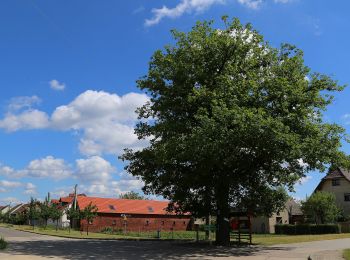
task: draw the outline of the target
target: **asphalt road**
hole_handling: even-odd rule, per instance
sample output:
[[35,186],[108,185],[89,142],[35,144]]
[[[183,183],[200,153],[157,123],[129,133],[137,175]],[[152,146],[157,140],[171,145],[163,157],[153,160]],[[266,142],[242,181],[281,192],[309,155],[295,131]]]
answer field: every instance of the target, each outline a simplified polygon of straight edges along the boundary
[[26,260],[49,259],[75,259],[79,260],[94,259],[195,259],[235,259],[258,260],[269,259],[273,260],[282,259],[307,259],[310,255],[313,260],[334,260],[341,259],[341,250],[345,248],[350,248],[350,239],[345,239],[322,241],[265,247],[260,247],[256,246],[239,248],[235,247],[225,248],[192,243],[187,243],[159,241],[116,241],[88,240],[70,239],[39,235],[0,227],[0,236],[4,236],[9,243],[9,248],[3,252],[0,251],[0,259],[9,260],[26,259]]

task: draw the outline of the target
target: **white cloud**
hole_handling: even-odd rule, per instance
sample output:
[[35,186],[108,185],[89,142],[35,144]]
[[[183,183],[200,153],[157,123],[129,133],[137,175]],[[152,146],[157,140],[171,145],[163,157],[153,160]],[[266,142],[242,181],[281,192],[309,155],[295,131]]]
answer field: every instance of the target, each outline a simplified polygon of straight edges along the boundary
[[9,188],[17,188],[23,185],[21,184],[23,183],[10,181],[4,180],[0,180],[0,187]]
[[116,154],[120,154],[125,147],[132,147],[136,148],[140,146],[144,146],[146,142],[140,142],[134,132],[134,125],[138,115],[135,112],[136,108],[141,106],[146,103],[149,99],[145,94],[129,93],[123,96],[120,96],[102,91],[96,91],[88,90],[80,95],[73,101],[70,104],[56,108],[51,117],[52,123],[52,127],[56,129],[67,130],[81,130],[83,134],[80,140],[79,148],[82,154],[89,155],[99,155],[103,153]]
[[65,88],[66,87],[64,83],[60,83],[58,80],[54,79],[50,81],[49,80],[49,84],[51,88],[51,89],[59,91],[63,91]]
[[50,117],[47,113],[30,108],[19,113],[8,112],[0,122],[0,127],[9,132],[21,130],[38,129],[49,128],[64,131],[74,130],[81,134],[79,148],[82,154],[87,155],[99,155],[103,153],[116,154],[120,154],[124,148],[128,147],[137,149],[146,145],[147,141],[140,141],[134,133],[134,126],[137,119],[136,108],[145,104],[149,99],[147,95],[135,93],[129,93],[123,96],[102,91],[96,91],[88,90],[79,95],[70,103],[56,108]]
[[[55,158],[52,156],[46,156],[45,158],[37,159],[31,161],[25,168],[18,170],[12,168],[8,166],[0,164],[0,176],[5,176],[9,178],[21,178],[25,177],[38,178],[46,178],[50,179],[59,180],[73,176],[72,175],[72,171],[70,166],[66,164],[64,160]],[[33,189],[28,186],[34,184],[27,184],[27,189]]]
[[15,206],[13,205],[21,203],[23,202],[14,197],[7,197],[5,198],[0,198],[0,205],[6,205],[10,204],[11,206]]
[[146,19],[145,24],[146,26],[150,26],[158,24],[163,18],[177,18],[183,15],[184,13],[201,12],[211,7],[212,5],[217,4],[222,4],[226,2],[225,0],[181,0],[180,3],[173,8],[169,8],[166,6],[161,7],[163,8],[156,8],[152,9],[153,17],[149,19]]
[[38,110],[33,109],[35,110],[30,109],[30,110],[25,111],[18,115],[11,113],[10,112],[6,114],[4,119],[0,120],[0,128],[2,128],[9,132],[18,131],[16,130],[25,129],[40,129],[47,128],[49,125],[49,121],[48,117],[46,113]]
[[299,180],[297,185],[303,185],[310,181],[312,178],[312,176],[308,176],[310,175],[303,177],[300,179]]
[[11,191],[16,188],[23,186],[24,185],[20,182],[17,182],[5,180],[0,180],[0,193],[10,192]]
[[[169,18],[173,19],[178,18],[187,13],[190,14],[194,12],[199,13],[204,11],[208,9],[212,6],[216,4],[224,4],[228,2],[228,0],[181,0],[175,7],[171,8],[164,6],[160,8],[153,8],[151,12],[152,12],[153,16],[149,19],[145,19],[145,26],[152,26],[158,24],[161,20],[165,18]],[[240,4],[250,9],[258,10],[265,0],[235,0]],[[274,3],[286,4],[295,1],[293,0],[273,0]]]
[[264,2],[261,0],[238,0],[238,4],[239,3],[251,9],[258,9],[261,5]]
[[23,190],[23,194],[29,195],[33,195],[37,194],[36,185],[35,185],[32,183],[27,183],[24,192]]
[[115,169],[109,162],[98,156],[94,156],[86,159],[80,159],[76,160],[76,174],[79,179],[83,182],[87,182],[93,184],[103,184],[107,183],[111,180],[112,176],[111,175],[116,171]]
[[69,166],[67,165],[63,159],[59,159],[55,158],[52,156],[47,156],[47,157],[40,159],[38,159],[31,161],[24,171],[28,177],[41,178],[51,178],[57,180],[63,179],[71,176],[72,172]]
[[274,0],[275,3],[280,3],[285,4],[293,2],[295,0]]
[[27,109],[31,109],[33,105],[36,105],[41,103],[41,99],[38,97],[34,95],[35,96],[25,96],[15,97],[11,99],[8,106],[8,110],[11,111],[16,111],[20,110],[24,108]]

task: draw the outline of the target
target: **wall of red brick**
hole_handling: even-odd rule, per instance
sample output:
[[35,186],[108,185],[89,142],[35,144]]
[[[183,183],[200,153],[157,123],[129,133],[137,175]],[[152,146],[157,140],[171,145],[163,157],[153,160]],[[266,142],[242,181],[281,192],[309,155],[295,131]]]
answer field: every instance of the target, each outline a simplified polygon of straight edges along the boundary
[[[89,225],[89,231],[98,232],[102,230],[107,227],[111,227],[113,229],[117,231],[124,231],[126,228],[126,231],[143,232],[160,230],[163,231],[181,231],[190,230],[192,226],[191,217],[189,216],[178,216],[156,215],[128,215],[125,221],[121,214],[106,213],[108,214],[99,213],[97,217]],[[81,230],[86,231],[87,225],[87,220],[81,220],[80,226]]]

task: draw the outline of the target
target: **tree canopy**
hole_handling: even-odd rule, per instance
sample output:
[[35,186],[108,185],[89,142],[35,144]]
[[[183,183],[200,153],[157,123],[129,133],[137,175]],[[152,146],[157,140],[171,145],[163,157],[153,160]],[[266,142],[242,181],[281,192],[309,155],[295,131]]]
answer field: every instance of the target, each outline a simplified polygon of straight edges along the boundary
[[145,183],[144,192],[161,195],[172,202],[169,208],[178,211],[189,211],[196,215],[216,214],[217,218],[216,243],[223,245],[229,244],[229,216],[232,208],[262,214],[270,214],[281,207],[285,198],[279,187],[283,186],[291,190],[296,181],[303,177],[310,169],[323,171],[331,164],[337,164],[339,159],[346,156],[339,150],[344,134],[344,129],[337,125],[324,122],[322,115],[333,98],[330,92],[341,91],[344,87],[328,76],[313,71],[304,64],[303,52],[291,44],[283,44],[278,48],[272,47],[250,24],[242,25],[237,18],[231,22],[224,16],[224,29],[213,28],[213,22],[199,22],[188,32],[172,31],[176,43],[155,52],[151,59],[147,75],[137,81],[138,87],[150,96],[150,101],[138,110],[140,121],[137,125],[135,131],[140,139],[150,139],[149,146],[141,150],[126,149],[122,159],[129,162],[125,169],[130,173],[141,178]]
[[145,196],[142,195],[138,193],[133,191],[130,191],[119,195],[120,200],[121,199],[125,199],[140,200],[146,200]]
[[302,210],[305,216],[309,217],[309,221],[316,223],[314,224],[319,224],[334,223],[341,215],[341,211],[336,204],[336,199],[334,194],[327,192],[319,191],[314,193],[304,202],[302,202]]

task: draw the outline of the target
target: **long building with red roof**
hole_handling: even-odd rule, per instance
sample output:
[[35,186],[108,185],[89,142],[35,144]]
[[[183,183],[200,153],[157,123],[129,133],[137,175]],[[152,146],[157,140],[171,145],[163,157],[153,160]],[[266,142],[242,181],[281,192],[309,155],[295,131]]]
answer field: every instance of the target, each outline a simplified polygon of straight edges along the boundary
[[120,199],[112,198],[105,198],[82,196],[77,196],[77,204],[80,210],[82,210],[90,204],[97,206],[97,216],[93,221],[89,223],[85,220],[81,220],[80,224],[81,230],[86,230],[89,224],[89,230],[98,232],[108,227],[114,230],[139,231],[153,231],[157,230],[170,231],[172,230],[177,231],[187,230],[191,228],[191,216],[188,214],[179,215],[166,211],[169,201],[143,200]]

